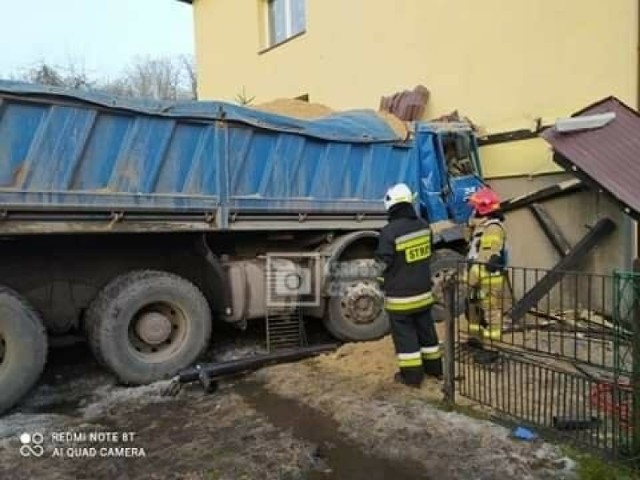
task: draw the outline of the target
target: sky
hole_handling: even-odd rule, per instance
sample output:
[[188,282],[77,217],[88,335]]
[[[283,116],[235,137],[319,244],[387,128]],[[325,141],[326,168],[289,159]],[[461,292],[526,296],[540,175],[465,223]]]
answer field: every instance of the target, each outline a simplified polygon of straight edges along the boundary
[[171,0],[0,0],[0,78],[5,78],[42,61],[65,67],[71,63],[82,65],[91,77],[114,78],[137,56],[158,56],[194,53],[193,36],[192,7],[187,4]]

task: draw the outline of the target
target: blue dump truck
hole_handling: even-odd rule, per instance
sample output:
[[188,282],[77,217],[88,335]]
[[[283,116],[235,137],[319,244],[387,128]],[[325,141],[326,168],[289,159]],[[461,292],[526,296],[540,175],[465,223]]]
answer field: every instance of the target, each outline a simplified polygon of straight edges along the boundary
[[[466,247],[462,227],[470,213],[464,200],[482,184],[476,141],[468,124],[412,123],[409,136],[403,139],[373,111],[351,111],[306,121],[221,102],[170,103],[118,99],[105,95],[11,82],[0,83],[0,412],[11,408],[37,381],[45,365],[48,346],[70,336],[84,336],[98,361],[126,384],[142,384],[169,377],[190,364],[207,348],[221,320],[243,329],[253,319],[266,318],[279,298],[301,297],[305,318],[322,320],[333,335],[344,340],[369,340],[386,334],[390,326],[382,308],[382,295],[370,269],[378,231],[386,222],[382,199],[388,186],[403,181],[418,193],[417,204],[422,216],[431,221],[435,234],[433,271],[438,299],[438,279],[457,262]],[[294,285],[287,283],[291,272],[300,272]],[[441,303],[434,310],[440,318],[447,311]]]

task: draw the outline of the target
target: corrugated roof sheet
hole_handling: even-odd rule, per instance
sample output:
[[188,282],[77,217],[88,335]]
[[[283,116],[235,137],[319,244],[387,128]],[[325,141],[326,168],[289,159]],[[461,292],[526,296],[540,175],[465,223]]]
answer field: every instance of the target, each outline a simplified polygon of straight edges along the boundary
[[222,120],[240,122],[259,128],[286,133],[292,133],[331,141],[361,143],[375,143],[398,142],[403,140],[374,110],[354,110],[336,113],[315,120],[305,120],[257,110],[247,107],[224,102],[212,101],[185,101],[175,102],[140,99],[121,98],[100,92],[75,90],[18,82],[0,80],[0,93],[20,95],[23,99],[28,96],[51,98],[88,104],[92,106],[100,106],[119,109],[137,114],[144,114],[168,118],[202,120]]
[[615,119],[603,127],[589,130],[561,133],[552,128],[546,130],[540,135],[553,146],[555,153],[554,160],[564,168],[571,171],[579,178],[606,191],[623,205],[634,218],[640,219],[640,115],[615,97],[608,97],[578,112],[572,116],[585,116],[610,112],[615,113]]

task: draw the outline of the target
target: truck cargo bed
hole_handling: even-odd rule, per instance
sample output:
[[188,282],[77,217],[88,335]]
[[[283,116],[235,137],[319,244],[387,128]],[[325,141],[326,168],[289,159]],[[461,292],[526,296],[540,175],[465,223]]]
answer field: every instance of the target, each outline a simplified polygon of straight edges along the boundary
[[55,88],[0,81],[0,233],[139,230],[281,228],[337,227],[358,229],[379,224],[384,213],[381,200],[388,185],[402,181],[415,188],[418,179],[415,144],[401,141],[387,124],[372,111],[349,111],[309,122],[220,102],[171,103],[117,99],[103,94],[71,92]]

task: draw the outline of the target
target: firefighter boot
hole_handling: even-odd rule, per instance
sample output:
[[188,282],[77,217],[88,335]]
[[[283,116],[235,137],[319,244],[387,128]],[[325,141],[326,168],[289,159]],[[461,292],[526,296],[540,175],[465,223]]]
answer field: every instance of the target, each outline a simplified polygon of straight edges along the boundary
[[397,383],[402,384],[409,387],[417,389],[421,387],[422,381],[422,379],[418,382],[414,380],[413,382],[408,382],[403,374],[403,372],[397,372],[394,376],[394,382]]

